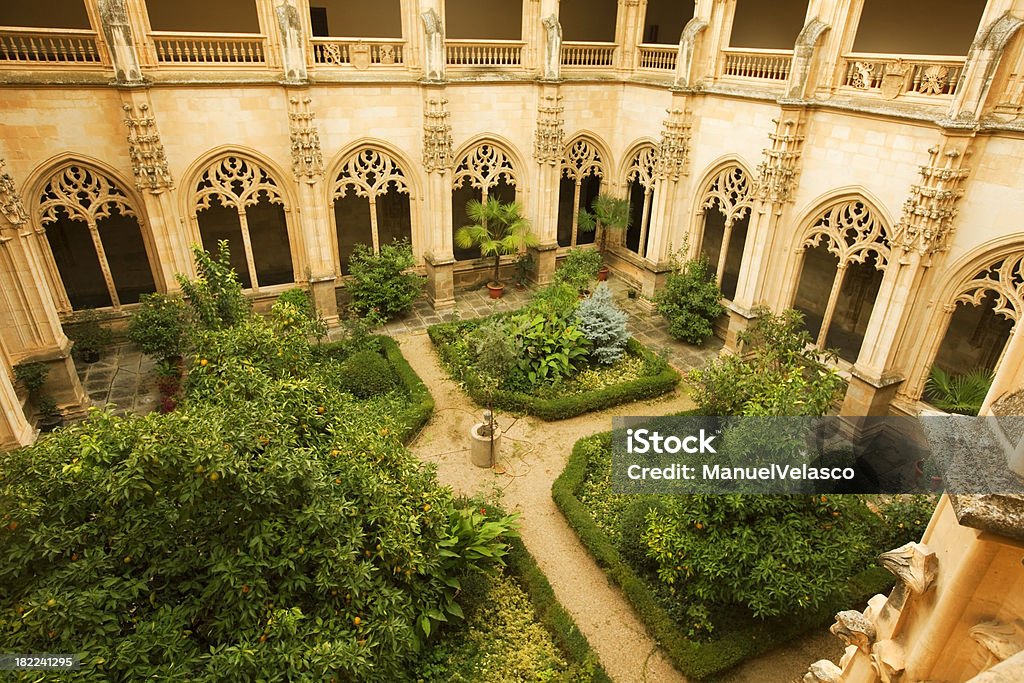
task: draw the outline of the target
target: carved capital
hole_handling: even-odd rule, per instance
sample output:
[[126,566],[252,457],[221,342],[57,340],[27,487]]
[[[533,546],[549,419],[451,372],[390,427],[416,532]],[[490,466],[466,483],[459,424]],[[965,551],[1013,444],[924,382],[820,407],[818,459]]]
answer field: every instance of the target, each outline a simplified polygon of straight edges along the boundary
[[296,179],[313,179],[323,174],[323,161],[318,131],[315,124],[315,115],[311,108],[311,99],[307,96],[292,95],[289,99],[289,106],[288,110],[293,172]]
[[156,123],[148,104],[144,103],[137,105],[126,103],[122,105],[125,114],[124,122],[128,130],[127,140],[129,147],[129,154],[137,188],[155,193],[173,187],[173,179],[169,169],[165,153]]
[[930,157],[929,162],[918,167],[922,181],[911,186],[910,195],[904,204],[902,216],[894,229],[893,243],[909,251],[915,250],[924,255],[946,250],[951,240],[954,220],[958,213],[957,204],[964,193],[961,187],[964,180],[969,174],[969,169],[963,165],[968,151],[959,149],[943,149],[939,144],[928,150]]
[[932,587],[936,578],[938,570],[938,559],[935,553],[922,543],[910,542],[896,549],[880,554],[878,558],[880,565],[897,576],[904,585],[915,595],[922,595]]
[[12,226],[20,226],[28,220],[28,214],[25,208],[21,197],[17,190],[13,177],[7,172],[4,159],[0,159],[0,212]]
[[425,169],[430,172],[447,170],[451,168],[453,163],[453,141],[446,98],[431,98],[426,101],[424,111],[424,128],[423,161]]
[[554,166],[560,163],[562,157],[564,145],[564,122],[561,116],[563,109],[559,104],[560,96],[549,95],[543,97],[538,108],[538,118],[534,144],[534,158],[540,163],[547,163]]
[[668,118],[664,120],[661,137],[658,149],[655,171],[658,178],[677,180],[682,176],[686,176],[691,133],[690,112],[677,109],[668,109]]
[[865,654],[869,653],[876,637],[876,630],[873,624],[860,612],[851,609],[837,613],[835,623],[831,626],[830,631],[848,646],[854,645]]

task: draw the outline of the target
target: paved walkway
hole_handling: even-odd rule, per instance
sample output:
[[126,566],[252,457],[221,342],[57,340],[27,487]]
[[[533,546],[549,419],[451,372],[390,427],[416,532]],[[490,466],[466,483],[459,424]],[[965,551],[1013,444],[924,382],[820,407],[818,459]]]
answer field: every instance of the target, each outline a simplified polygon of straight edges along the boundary
[[103,406],[109,403],[115,404],[119,411],[146,414],[158,408],[159,396],[153,371],[156,365],[154,360],[144,354],[134,344],[126,343],[105,349],[97,362],[89,364],[76,359],[76,368],[83,387],[95,406]]

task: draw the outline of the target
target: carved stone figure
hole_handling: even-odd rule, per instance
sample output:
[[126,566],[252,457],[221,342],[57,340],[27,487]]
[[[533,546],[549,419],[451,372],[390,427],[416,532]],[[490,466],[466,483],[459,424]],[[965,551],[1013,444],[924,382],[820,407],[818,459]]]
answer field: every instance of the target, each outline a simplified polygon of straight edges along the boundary
[[124,0],[99,0],[98,5],[104,35],[108,43],[114,64],[116,81],[123,83],[132,83],[141,81],[142,77],[137,55],[134,47],[131,28]]
[[425,33],[426,59],[424,67],[425,77],[430,80],[444,80],[445,74],[444,29],[440,17],[432,7],[421,15]]
[[866,654],[869,653],[876,637],[876,631],[874,625],[859,612],[852,610],[840,611],[836,616],[836,621],[829,630],[847,645],[853,645]]
[[295,6],[288,4],[281,4],[275,8],[276,15],[282,38],[282,56],[286,82],[292,83],[303,82],[307,80],[307,75],[305,55],[304,38],[298,11]]
[[546,32],[546,36],[544,64],[544,79],[558,79],[560,76],[560,71],[562,36],[562,28],[556,16],[553,14],[541,20]]
[[932,587],[936,578],[938,569],[938,559],[934,552],[922,543],[910,542],[896,549],[880,554],[878,559],[881,565],[896,576],[916,595],[922,595]]
[[692,72],[693,64],[693,56],[696,49],[696,45],[699,35],[708,27],[708,22],[701,18],[694,16],[686,25],[681,33],[677,58],[677,64],[674,81],[674,86],[682,88],[696,86]]

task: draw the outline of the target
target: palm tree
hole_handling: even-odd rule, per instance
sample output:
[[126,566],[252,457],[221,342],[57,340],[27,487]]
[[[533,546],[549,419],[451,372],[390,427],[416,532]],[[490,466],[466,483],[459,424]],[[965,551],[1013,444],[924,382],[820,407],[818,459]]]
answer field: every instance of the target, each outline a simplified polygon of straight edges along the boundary
[[518,202],[502,203],[497,199],[489,197],[485,203],[475,199],[467,201],[466,208],[467,217],[474,223],[459,228],[455,233],[454,242],[461,248],[479,246],[482,256],[494,256],[494,283],[500,283],[500,256],[520,253],[525,248],[538,246],[539,240],[531,229],[530,221],[522,215],[522,208]]
[[591,203],[591,212],[584,208],[579,211],[578,218],[578,229],[588,233],[600,227],[601,231],[600,251],[605,252],[608,232],[618,232],[629,227],[632,217],[628,201],[605,194],[601,194]]

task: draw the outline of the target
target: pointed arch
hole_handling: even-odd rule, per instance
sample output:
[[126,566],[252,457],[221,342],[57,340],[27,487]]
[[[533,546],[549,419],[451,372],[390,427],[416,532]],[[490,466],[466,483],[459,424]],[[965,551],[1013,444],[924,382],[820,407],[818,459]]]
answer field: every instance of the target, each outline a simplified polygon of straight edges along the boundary
[[[468,201],[474,199],[485,203],[491,197],[503,202],[522,201],[523,187],[521,181],[525,176],[527,166],[523,163],[511,145],[492,137],[480,137],[465,144],[454,157],[456,161],[452,176],[452,237],[459,227],[470,223],[465,209]],[[453,249],[456,260],[472,260],[479,257],[479,248],[462,249],[457,246]]]
[[592,244],[595,240],[595,231],[580,233],[578,229],[579,212],[584,209],[589,209],[593,201],[601,191],[604,179],[607,175],[610,164],[602,146],[588,134],[581,133],[576,135],[565,145],[560,166],[557,224],[557,242],[560,247],[575,247],[579,244]]
[[66,313],[85,308],[111,308],[118,310],[124,305],[138,302],[140,295],[157,291],[158,263],[152,238],[145,221],[144,204],[117,170],[95,159],[77,155],[62,155],[46,162],[31,174],[28,187],[32,187],[33,218],[39,229],[45,269],[59,312]]
[[620,177],[623,178],[632,218],[630,226],[624,233],[624,246],[629,250],[645,258],[657,183],[656,173],[657,163],[657,142],[644,140],[634,144],[624,158],[624,164]]
[[210,252],[223,240],[229,243],[232,264],[244,286],[256,292],[266,287],[294,283],[302,269],[300,232],[290,207],[297,205],[289,184],[281,180],[287,177],[272,161],[253,150],[227,146],[212,150],[193,163],[185,177],[186,214],[192,218],[196,241]]
[[697,247],[696,252],[705,256],[715,269],[716,281],[726,299],[732,299],[735,295],[749,223],[752,200],[753,178],[748,168],[737,159],[730,158],[716,164],[705,176],[699,187]]

